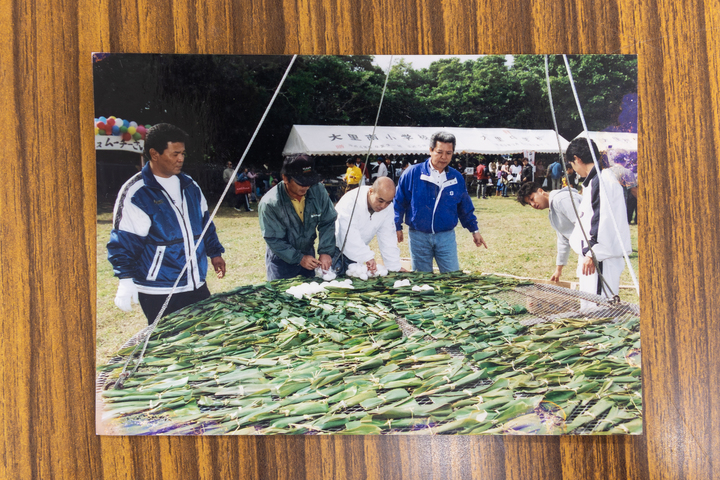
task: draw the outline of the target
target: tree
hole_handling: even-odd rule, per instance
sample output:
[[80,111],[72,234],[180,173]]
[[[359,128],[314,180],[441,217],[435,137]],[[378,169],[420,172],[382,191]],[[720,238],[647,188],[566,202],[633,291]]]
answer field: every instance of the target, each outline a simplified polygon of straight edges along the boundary
[[[594,131],[602,130],[617,123],[624,95],[637,92],[637,57],[629,55],[581,55],[567,57],[580,102],[589,130]],[[549,56],[550,81],[554,105],[560,134],[567,138],[573,138],[582,132],[582,126],[565,65],[561,56]],[[523,91],[531,93],[537,91],[543,92],[542,99],[533,98],[534,112],[539,118],[548,118],[549,127],[543,128],[552,128],[552,120],[550,112],[545,77],[544,56],[520,55],[515,57],[515,61],[511,69],[515,75],[525,80]],[[536,82],[533,77],[541,80],[541,85]],[[542,108],[542,100],[548,106]]]
[[[228,160],[237,161],[245,149],[290,61],[291,56],[230,56],[113,54],[94,64],[96,116],[115,115],[145,124],[164,122],[177,124],[191,135],[188,162],[221,164]],[[379,119],[379,125],[507,128],[553,128],[545,79],[544,56],[518,54],[509,67],[504,56],[490,55],[463,62],[456,58],[442,59],[419,71],[402,60],[392,66]],[[293,124],[339,125],[372,125],[375,121],[385,79],[384,71],[372,63],[372,56],[303,56],[298,58],[249,153],[247,164],[267,164],[277,169],[282,161],[282,150]],[[623,96],[637,92],[637,61],[635,56],[611,55],[569,56],[575,83],[589,129],[598,131],[617,124]],[[550,82],[561,135],[571,139],[582,130],[566,70],[560,56],[550,56]]]
[[421,71],[414,70],[411,65],[401,58],[398,62],[393,64],[389,75],[385,97],[380,115],[379,124],[390,126],[416,126],[427,125],[429,116],[427,100],[418,90],[427,83],[426,75]]

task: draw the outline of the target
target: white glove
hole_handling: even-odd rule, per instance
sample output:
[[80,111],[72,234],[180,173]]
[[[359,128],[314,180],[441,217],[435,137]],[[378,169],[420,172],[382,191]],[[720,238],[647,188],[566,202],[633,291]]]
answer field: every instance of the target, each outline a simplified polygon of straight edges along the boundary
[[131,306],[132,302],[139,303],[138,296],[138,291],[133,279],[129,278],[121,279],[120,278],[119,285],[115,299],[115,305],[120,309],[127,312],[131,311]]

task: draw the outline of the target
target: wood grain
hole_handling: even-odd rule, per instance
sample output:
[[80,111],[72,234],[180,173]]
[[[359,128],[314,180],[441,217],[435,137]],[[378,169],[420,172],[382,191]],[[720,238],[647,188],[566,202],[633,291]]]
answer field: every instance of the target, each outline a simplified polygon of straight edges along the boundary
[[[111,2],[58,0],[0,1],[0,87],[1,163],[6,180],[0,190],[0,371],[3,478],[280,478],[403,478],[604,479],[713,478],[719,475],[719,388],[720,218],[718,203],[720,140],[720,10],[714,2],[657,0],[500,1],[260,0],[253,2],[170,0]],[[644,436],[586,437],[498,437],[166,438],[96,437],[94,419],[95,166],[92,136],[72,133],[91,131],[93,118],[91,55],[92,51],[237,54],[462,53],[635,53],[639,54],[640,135],[640,264],[645,422]]]

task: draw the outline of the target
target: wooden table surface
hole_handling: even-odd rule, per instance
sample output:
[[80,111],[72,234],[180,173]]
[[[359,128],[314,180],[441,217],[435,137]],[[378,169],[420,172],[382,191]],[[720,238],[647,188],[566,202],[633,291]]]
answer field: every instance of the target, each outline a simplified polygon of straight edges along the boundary
[[[719,196],[720,118],[720,7],[711,1],[590,0],[560,1],[402,1],[326,0],[322,2],[262,0],[252,2],[165,0],[114,1],[7,0],[0,2],[0,163],[6,179],[0,191],[0,371],[3,478],[164,478],[468,478],[699,479],[720,477],[719,392],[720,222]],[[645,430],[642,436],[584,437],[341,437],[139,438],[95,436],[94,420],[95,208],[95,165],[92,135],[93,109],[91,55],[92,51],[247,54],[260,53],[283,54],[635,53],[639,55],[640,261]]]

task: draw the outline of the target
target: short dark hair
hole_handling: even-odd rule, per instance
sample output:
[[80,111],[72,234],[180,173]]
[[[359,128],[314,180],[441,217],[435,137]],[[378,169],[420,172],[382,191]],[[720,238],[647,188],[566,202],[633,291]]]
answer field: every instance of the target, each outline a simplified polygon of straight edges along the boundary
[[528,204],[525,200],[525,198],[531,195],[541,189],[541,188],[537,183],[533,182],[525,182],[519,187],[517,194],[517,200],[520,204],[524,206]]
[[346,162],[346,164],[350,164],[355,165],[356,162],[355,161],[353,158],[348,158]]
[[439,131],[434,133],[431,137],[430,142],[430,148],[433,149],[435,148],[437,142],[446,143],[451,143],[453,147],[454,152],[456,144],[456,139],[454,135],[443,131]]
[[[566,162],[572,163],[576,155],[583,164],[593,164],[593,157],[588,145],[588,141],[586,137],[579,137],[571,141],[566,150]],[[596,159],[600,162],[600,154],[597,146],[593,140],[590,140]]]
[[187,133],[178,127],[174,125],[166,123],[160,123],[153,126],[147,130],[143,153],[145,160],[151,160],[150,149],[154,149],[161,154],[168,148],[168,143],[187,143],[189,137]]

